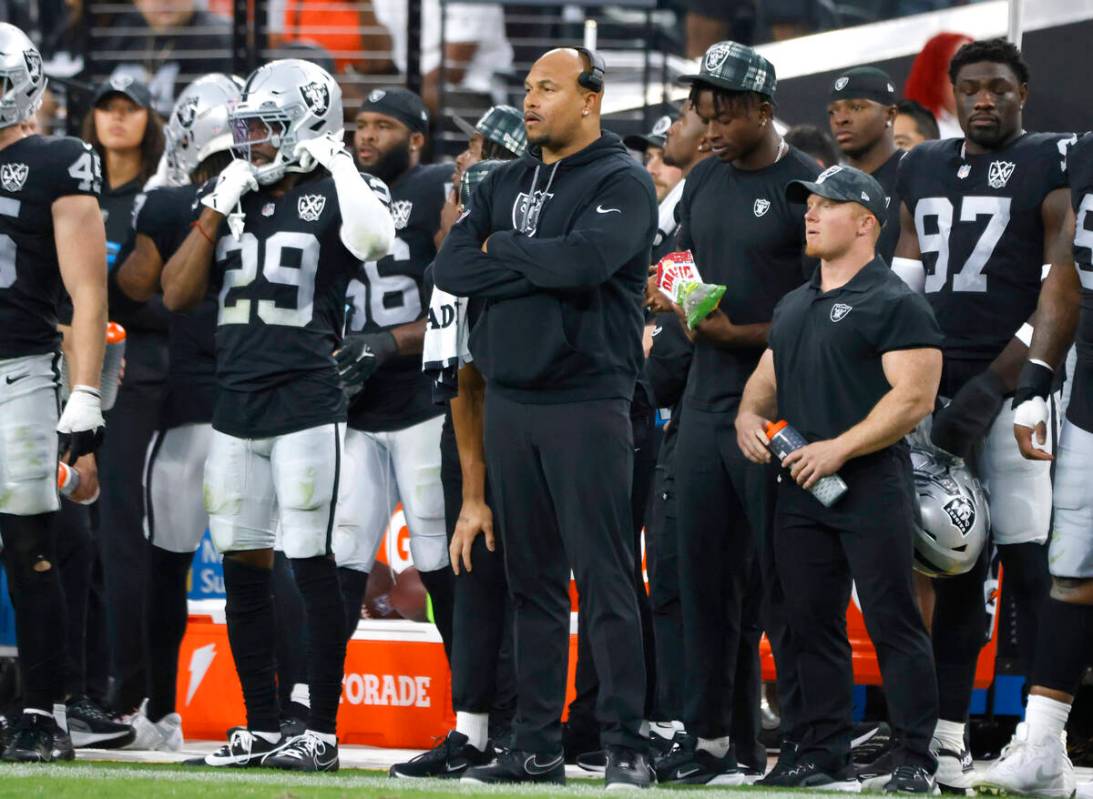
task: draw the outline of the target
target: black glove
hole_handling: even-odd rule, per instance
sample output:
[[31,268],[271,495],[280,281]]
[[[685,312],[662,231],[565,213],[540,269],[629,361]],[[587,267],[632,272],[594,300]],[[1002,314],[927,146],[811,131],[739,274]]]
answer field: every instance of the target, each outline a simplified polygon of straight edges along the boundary
[[1002,407],[1005,388],[1001,378],[988,369],[967,382],[957,393],[948,405],[935,412],[932,423],[931,440],[933,444],[955,456],[965,459],[970,457],[974,447],[986,434]]
[[1048,367],[1039,362],[1027,361],[1022,368],[1017,385],[1011,407],[1015,410],[1026,401],[1033,398],[1046,399],[1051,393],[1055,378],[1054,372]]
[[335,352],[334,356],[344,389],[349,396],[357,394],[375,371],[397,353],[398,349],[394,336],[387,330],[376,333],[359,334],[347,336],[343,339],[342,347]]

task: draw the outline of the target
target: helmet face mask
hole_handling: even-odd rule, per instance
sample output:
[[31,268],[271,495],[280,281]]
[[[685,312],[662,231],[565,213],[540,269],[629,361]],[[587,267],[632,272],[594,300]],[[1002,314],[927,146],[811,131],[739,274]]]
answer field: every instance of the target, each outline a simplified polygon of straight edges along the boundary
[[0,23],[0,129],[21,123],[33,117],[41,105],[47,81],[44,75],[41,54],[22,30],[8,23]]
[[255,176],[259,185],[271,185],[281,180],[287,172],[305,172],[295,154],[296,145],[300,142],[343,130],[343,117],[340,87],[328,73],[312,63],[296,59],[284,59],[272,62],[258,69],[248,78],[239,102],[230,113],[234,156],[253,162],[256,147],[268,144],[275,152],[268,163],[257,165]]

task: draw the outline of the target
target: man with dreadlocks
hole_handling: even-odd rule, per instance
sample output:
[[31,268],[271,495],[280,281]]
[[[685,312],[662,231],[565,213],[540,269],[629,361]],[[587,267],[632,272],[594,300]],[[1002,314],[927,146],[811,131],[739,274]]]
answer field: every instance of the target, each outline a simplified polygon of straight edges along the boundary
[[[757,743],[760,681],[758,647],[761,626],[767,628],[777,659],[785,738],[795,742],[796,695],[788,637],[776,614],[760,626],[757,575],[772,576],[768,530],[772,515],[771,471],[748,462],[737,446],[734,431],[724,420],[735,416],[746,380],[762,355],[775,303],[805,280],[812,264],[804,258],[803,208],[786,201],[783,187],[794,179],[813,180],[819,171],[816,161],[784,142],[774,126],[775,69],[754,50],[733,42],[719,42],[707,50],[699,73],[683,78],[693,84],[691,100],[706,129],[713,156],[699,163],[689,175],[680,204],[680,249],[691,250],[704,281],[730,287],[720,307],[696,328],[692,363],[685,391],[676,457],[680,589],[684,640],[684,721],[688,734],[676,751],[658,763],[658,782],[741,784],[763,775],[766,751]],[[770,600],[781,595],[774,580],[766,579],[764,587]],[[780,762],[791,757],[794,747],[786,744]]]

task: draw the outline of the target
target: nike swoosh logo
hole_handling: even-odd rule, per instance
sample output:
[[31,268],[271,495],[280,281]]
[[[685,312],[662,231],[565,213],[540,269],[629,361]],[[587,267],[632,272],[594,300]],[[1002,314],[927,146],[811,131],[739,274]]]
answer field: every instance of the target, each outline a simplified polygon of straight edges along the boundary
[[652,337],[656,337],[658,335],[662,332],[663,328],[658,326],[659,327],[655,327],[651,334]]
[[560,755],[546,764],[537,764],[537,756],[533,755],[526,759],[524,766],[525,771],[529,774],[535,776],[543,775],[551,771],[564,761],[564,755]]
[[12,384],[30,375],[27,373],[22,373],[24,374],[13,376],[7,376],[6,381],[8,385]]
[[1036,778],[1038,785],[1043,785],[1044,783],[1053,782],[1062,776],[1062,771],[1051,774],[1044,774],[1044,766],[1040,766],[1037,771]]
[[605,214],[613,212],[620,213],[621,215],[621,209],[613,208],[604,208],[600,203],[595,209],[597,213],[601,214]]
[[683,779],[698,773],[701,771],[701,768],[696,767],[683,771],[677,771],[675,777],[678,779]]
[[466,768],[466,764],[461,763],[456,765],[448,764],[445,765],[445,772],[452,772],[462,770]]

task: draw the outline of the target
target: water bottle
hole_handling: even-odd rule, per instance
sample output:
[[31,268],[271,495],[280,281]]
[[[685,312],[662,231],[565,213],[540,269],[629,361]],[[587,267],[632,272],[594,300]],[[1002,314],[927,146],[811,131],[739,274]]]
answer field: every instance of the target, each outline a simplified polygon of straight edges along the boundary
[[124,359],[126,344],[126,332],[123,326],[114,322],[109,322],[107,327],[106,342],[100,386],[101,406],[104,412],[109,410],[114,406],[119,388],[121,370]]
[[[768,423],[765,431],[768,441],[768,448],[780,463],[791,453],[805,446],[809,443],[804,436],[784,420]],[[848,486],[838,474],[821,477],[809,490],[825,507],[831,507],[848,492]]]
[[78,489],[80,482],[80,478],[79,471],[73,466],[67,464],[62,461],[58,461],[57,485],[59,493],[64,496],[69,496]]

